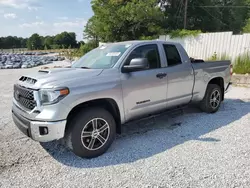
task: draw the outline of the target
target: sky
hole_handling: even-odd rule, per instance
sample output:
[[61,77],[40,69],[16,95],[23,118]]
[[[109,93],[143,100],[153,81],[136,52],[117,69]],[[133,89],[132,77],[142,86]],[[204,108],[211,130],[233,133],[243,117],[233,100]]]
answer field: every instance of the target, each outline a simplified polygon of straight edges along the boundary
[[77,41],[83,40],[83,31],[87,21],[93,14],[91,7],[90,0],[0,0],[0,36],[7,36],[30,37],[33,33],[37,33],[44,36],[49,35],[54,35],[64,31],[75,32],[77,36]]

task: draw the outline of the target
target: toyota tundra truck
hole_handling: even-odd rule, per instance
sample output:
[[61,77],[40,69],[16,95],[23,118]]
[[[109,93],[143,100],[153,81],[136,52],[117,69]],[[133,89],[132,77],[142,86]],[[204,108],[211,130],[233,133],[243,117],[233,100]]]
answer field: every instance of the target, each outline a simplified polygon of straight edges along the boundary
[[230,86],[232,70],[230,61],[217,61],[209,62],[191,59],[181,45],[177,43],[155,40],[157,41],[130,41],[103,45],[86,54],[69,67],[40,70],[28,75],[23,75],[14,86],[12,114],[14,123],[25,135],[38,142],[48,142],[56,140],[63,140],[70,149],[78,156],[85,158],[92,158],[102,155],[111,145],[117,134],[121,133],[121,127],[124,123],[155,114],[163,111],[192,103],[197,104],[205,113],[213,113],[217,112],[226,92]]

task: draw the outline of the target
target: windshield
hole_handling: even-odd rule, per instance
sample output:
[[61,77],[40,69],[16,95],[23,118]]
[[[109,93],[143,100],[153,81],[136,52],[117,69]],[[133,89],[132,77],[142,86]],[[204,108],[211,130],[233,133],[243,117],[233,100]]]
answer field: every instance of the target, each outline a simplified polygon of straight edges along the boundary
[[95,49],[89,52],[82,57],[78,60],[71,66],[74,68],[81,68],[100,69],[107,69],[112,68],[124,53],[130,46],[130,44],[111,44],[113,45],[102,46]]

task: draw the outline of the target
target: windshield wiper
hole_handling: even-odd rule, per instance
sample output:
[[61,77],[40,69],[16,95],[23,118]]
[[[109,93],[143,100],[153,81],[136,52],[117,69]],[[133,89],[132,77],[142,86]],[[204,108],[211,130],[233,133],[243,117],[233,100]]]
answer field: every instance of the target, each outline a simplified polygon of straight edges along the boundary
[[91,69],[88,67],[82,66],[84,67],[80,67],[83,69]]

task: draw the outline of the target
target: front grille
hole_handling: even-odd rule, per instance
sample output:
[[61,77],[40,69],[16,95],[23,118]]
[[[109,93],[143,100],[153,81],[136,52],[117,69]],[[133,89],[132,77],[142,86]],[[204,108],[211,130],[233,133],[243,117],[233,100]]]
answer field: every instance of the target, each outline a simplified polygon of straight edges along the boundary
[[36,102],[34,98],[33,90],[22,87],[18,85],[14,85],[14,97],[17,102],[22,106],[30,110],[34,109],[36,106]]

